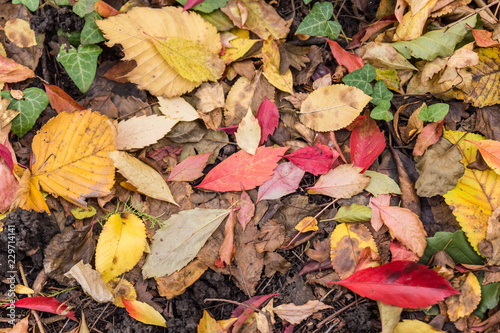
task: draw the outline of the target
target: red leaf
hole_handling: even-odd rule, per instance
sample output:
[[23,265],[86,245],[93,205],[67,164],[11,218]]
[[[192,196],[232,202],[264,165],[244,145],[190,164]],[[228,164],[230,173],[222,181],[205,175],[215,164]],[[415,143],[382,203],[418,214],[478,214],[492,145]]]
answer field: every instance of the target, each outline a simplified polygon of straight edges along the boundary
[[330,147],[322,144],[316,144],[318,145],[305,147],[294,152],[294,153],[283,156],[288,159],[297,166],[307,172],[309,172],[316,176],[328,173],[334,161],[338,158],[339,154],[337,151],[333,151]]
[[333,55],[339,65],[343,65],[347,68],[349,72],[362,68],[364,64],[362,59],[360,57],[353,53],[345,51],[339,44],[334,41],[327,39],[327,41],[331,49]]
[[362,172],[366,171],[386,147],[384,133],[380,131],[375,121],[370,117],[366,117],[362,125],[356,128],[352,132],[350,141],[351,153],[351,160],[354,165],[364,168]]
[[254,155],[249,154],[244,151],[240,151],[232,155],[218,165],[209,172],[203,180],[201,184],[196,187],[219,192],[234,191],[249,190],[261,185],[271,177],[278,162],[289,147],[274,148],[270,147],[259,147]]
[[184,11],[188,10],[197,5],[203,2],[205,0],[188,0],[184,6],[183,9]]
[[423,155],[427,148],[432,145],[436,143],[442,135],[443,126],[444,120],[440,122],[430,123],[425,126],[422,131],[419,135],[416,142],[413,152],[413,156],[419,156]]
[[347,50],[354,49],[360,46],[365,42],[373,35],[380,30],[389,25],[390,25],[396,21],[395,15],[387,15],[383,17],[383,18],[376,22],[364,27],[357,33],[353,37],[350,43],[346,47]]
[[7,307],[12,304],[16,307],[34,310],[51,313],[64,316],[77,322],[77,320],[73,311],[68,309],[70,308],[66,305],[58,301],[53,297],[45,297],[40,296],[36,297],[30,297],[21,299],[13,303],[6,304],[0,306]]
[[499,46],[500,44],[500,43],[492,38],[492,32],[486,30],[474,29],[472,29],[469,25],[469,29],[470,27],[476,43],[479,47],[486,47]]
[[[254,311],[253,309],[239,305],[231,314],[231,318],[238,318],[233,327],[233,332],[238,332],[235,330],[236,326],[240,327],[243,323]],[[280,294],[271,294],[267,295],[261,295],[250,297],[252,298],[242,303],[245,304],[250,305],[257,308],[270,298]]]
[[231,126],[223,128],[218,128],[218,130],[221,130],[225,132],[229,135],[230,135],[234,134],[237,130],[239,126],[240,125],[233,125],[235,126]]
[[378,300],[388,304],[406,308],[410,308],[415,309],[419,307],[424,307],[435,304],[449,296],[460,293],[451,287],[450,283],[442,277],[436,272],[423,265],[410,261],[395,261],[376,267],[369,268],[358,271],[342,281],[329,283],[330,284],[338,284],[346,287],[360,295],[374,300]]
[[169,176],[167,181],[193,181],[203,176],[203,170],[206,166],[209,158],[212,153],[205,153],[197,155],[190,156],[185,159],[180,163],[174,167]]
[[54,85],[44,84],[47,96],[48,96],[51,106],[57,113],[66,112],[71,112],[77,110],[85,110],[85,108],[79,104],[60,88]]
[[274,173],[271,179],[270,179],[260,186],[257,198],[257,202],[264,200],[273,200],[278,199],[287,194],[294,193],[299,186],[299,184],[305,173],[304,171],[290,162],[279,164]]
[[412,261],[416,262],[419,261],[419,257],[416,254],[409,250],[403,245],[398,241],[393,239],[390,245],[390,250],[392,258],[391,262],[392,261]]
[[0,144],[0,158],[3,158],[9,167],[11,172],[13,171],[14,165],[13,158],[12,160],[12,155],[10,149],[6,146],[2,144]]
[[275,129],[279,126],[279,112],[277,107],[274,103],[270,101],[265,96],[264,100],[259,107],[256,117],[261,128],[261,137],[259,145],[262,145],[268,138],[268,136],[273,134]]

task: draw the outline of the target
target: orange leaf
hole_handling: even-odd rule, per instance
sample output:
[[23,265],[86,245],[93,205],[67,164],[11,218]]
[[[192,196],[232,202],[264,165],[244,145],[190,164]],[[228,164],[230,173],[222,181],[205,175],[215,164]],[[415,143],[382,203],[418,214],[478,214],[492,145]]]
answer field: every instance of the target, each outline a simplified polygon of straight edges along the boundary
[[381,206],[389,206],[390,204],[390,200],[391,196],[388,194],[381,194],[383,195],[379,195],[376,197],[372,197],[370,198],[370,202],[368,206],[372,209],[372,213],[371,224],[375,231],[378,231],[383,225],[383,221],[382,221],[378,207]]
[[208,173],[202,182],[198,187],[204,189],[223,192],[230,191],[241,191],[243,186],[243,190],[249,190],[261,185],[266,181],[270,179],[277,164],[288,148],[288,147],[275,148],[269,147],[259,147],[254,155],[249,154],[244,151],[240,151],[232,155],[218,165]]
[[424,154],[428,147],[436,143],[442,135],[442,130],[443,126],[444,120],[443,121],[427,124],[419,135],[413,151],[413,156],[420,156]]
[[488,166],[494,171],[498,174],[500,174],[500,142],[492,140],[475,141],[465,140],[473,144],[477,147]]
[[85,108],[79,104],[60,88],[54,85],[44,84],[47,95],[52,108],[58,113],[65,112],[63,111],[70,112],[77,110],[85,110]]
[[222,244],[219,250],[220,259],[225,265],[230,266],[233,259],[235,250],[234,241],[234,229],[235,225],[234,206],[231,206],[231,210],[227,220],[224,231],[225,236]]
[[35,77],[34,72],[29,68],[25,66],[21,65],[17,63],[13,60],[5,57],[0,54],[0,82],[6,82],[10,83],[23,81],[29,78]]
[[203,312],[203,316],[198,325],[198,329],[197,332],[200,333],[223,333],[224,331],[222,327],[216,320],[211,317],[209,313],[205,310]]
[[339,64],[345,66],[349,72],[362,68],[364,64],[363,60],[355,54],[344,50],[339,44],[334,41],[327,39],[327,41],[331,49],[333,55]]
[[108,4],[101,0],[98,0],[94,5],[94,9],[98,12],[100,16],[104,18],[117,15],[121,13],[120,12]]
[[159,326],[166,327],[166,321],[162,315],[151,306],[149,304],[138,301],[134,301],[128,300],[122,297],[122,302],[130,316],[135,319],[146,324],[154,325]]

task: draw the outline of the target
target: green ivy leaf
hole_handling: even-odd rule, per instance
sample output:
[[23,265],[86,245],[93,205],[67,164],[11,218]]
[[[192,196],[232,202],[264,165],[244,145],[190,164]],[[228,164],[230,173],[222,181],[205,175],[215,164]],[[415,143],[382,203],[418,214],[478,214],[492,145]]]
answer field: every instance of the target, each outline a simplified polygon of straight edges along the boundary
[[81,35],[81,44],[83,45],[96,44],[105,40],[101,30],[97,27],[96,20],[102,20],[102,17],[95,11],[94,11],[84,16],[85,24],[82,30]]
[[348,85],[361,89],[365,94],[370,95],[373,93],[373,88],[370,82],[376,78],[377,74],[373,66],[369,65],[370,64],[366,64],[361,68],[356,70],[348,74],[343,78],[343,82]]
[[393,97],[393,93],[388,89],[384,81],[381,80],[376,82],[375,86],[373,87],[373,91],[371,103],[376,104],[374,105],[379,105],[383,99],[384,100],[391,101]]
[[18,4],[20,3],[25,5],[30,11],[35,12],[39,5],[39,0],[13,0],[12,3],[14,4]]
[[363,205],[356,204],[352,204],[349,206],[344,206],[340,207],[337,213],[333,219],[338,222],[344,223],[349,222],[360,222],[370,220],[372,216],[371,208]]
[[454,233],[448,232],[438,232],[432,237],[427,237],[427,246],[424,253],[419,262],[420,263],[427,265],[429,260],[435,252],[445,250],[456,263],[459,263],[477,265],[483,264],[483,258],[479,256],[466,239],[465,233],[461,230],[459,230]]
[[2,91],[1,94],[2,98],[6,98],[12,100],[6,109],[12,109],[20,111],[20,114],[13,120],[11,129],[13,133],[20,137],[24,136],[34,125],[39,116],[49,104],[49,100],[45,92],[41,89],[34,87],[24,89],[23,93],[24,97],[20,100],[16,100],[11,96],[10,91]]
[[[210,13],[226,5],[228,1],[229,0],[204,0],[203,2],[193,7],[192,9],[203,13]],[[176,0],[176,1],[184,6],[187,2],[187,0]]]
[[490,283],[486,285],[483,285],[484,276],[484,272],[481,272],[479,276],[478,275],[478,280],[481,286],[481,300],[479,304],[474,312],[475,315],[482,319],[486,311],[494,308],[498,305],[500,297],[500,283],[498,282],[494,283]]
[[371,112],[370,116],[374,119],[377,120],[381,120],[390,121],[394,118],[391,112],[389,112],[391,105],[390,101],[384,100],[382,100],[379,105],[374,108]]
[[80,46],[81,32],[79,31],[65,32],[61,29],[63,28],[59,28],[57,32],[57,35],[60,36],[65,36],[68,40],[70,44],[76,47]]
[[313,1],[311,0],[303,0],[304,4],[308,4]]
[[326,36],[334,39],[338,38],[339,34],[341,30],[341,26],[338,22],[334,21],[329,21],[333,14],[333,4],[329,2],[323,2],[321,3],[315,3],[311,11],[303,20],[300,24],[297,30],[298,33],[304,34],[312,36]]
[[73,8],[73,12],[79,16],[83,18],[86,15],[94,11],[94,4],[99,0],[79,0],[74,4]]
[[62,44],[56,60],[61,63],[71,78],[82,93],[87,92],[94,79],[97,66],[97,59],[102,50],[97,45],[91,45],[79,46],[78,51],[73,47],[66,51],[65,46]]
[[444,119],[444,118],[449,111],[449,105],[444,103],[437,103],[430,106],[424,106],[421,110],[418,116],[419,119],[423,121],[432,122],[438,122]]

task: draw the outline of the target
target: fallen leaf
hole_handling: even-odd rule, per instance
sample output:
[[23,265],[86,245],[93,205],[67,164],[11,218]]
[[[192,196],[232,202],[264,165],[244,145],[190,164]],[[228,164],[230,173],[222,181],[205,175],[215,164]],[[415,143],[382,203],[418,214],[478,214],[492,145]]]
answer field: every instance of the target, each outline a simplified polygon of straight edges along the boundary
[[265,252],[264,262],[265,268],[264,272],[267,277],[273,277],[276,272],[280,272],[281,274],[285,274],[292,268],[292,264],[289,262],[279,254],[275,252]]
[[234,28],[229,32],[225,32],[221,35],[223,39],[224,34],[229,34],[235,38],[228,41],[226,46],[225,53],[220,57],[224,60],[225,64],[230,64],[243,57],[259,40],[257,39],[250,39],[249,32],[248,30]]
[[204,113],[208,113],[216,109],[224,107],[225,105],[224,93],[222,85],[217,82],[215,83],[203,83],[197,91],[196,90],[195,96],[199,98],[199,102],[197,106],[198,111]]
[[370,182],[364,191],[371,193],[376,197],[382,194],[397,194],[401,195],[402,194],[401,190],[399,186],[393,179],[386,175],[375,171],[367,170],[363,175],[370,177]]
[[102,277],[100,273],[92,268],[91,264],[84,264],[83,261],[80,261],[69,270],[64,276],[70,277],[75,279],[82,288],[85,293],[90,296],[96,301],[101,303],[112,302],[116,299],[115,298],[104,282]]
[[271,38],[269,38],[264,41],[262,49],[263,70],[263,74],[271,84],[281,91],[287,92],[293,95],[293,79],[292,74],[290,69],[287,70],[285,74],[282,75],[279,70],[280,62],[280,57],[279,48],[275,41]]
[[290,154],[283,156],[294,164],[305,171],[311,173],[316,176],[328,173],[331,167],[338,157],[339,153],[328,146],[321,144],[318,144],[302,148]]
[[296,32],[302,34],[313,36],[325,36],[334,39],[338,38],[339,34],[342,29],[341,25],[336,21],[330,21],[333,15],[334,9],[334,4],[327,2],[320,3],[315,3],[309,13],[302,21],[299,25]]
[[189,263],[195,256],[211,235],[215,231],[230,212],[230,210],[218,209],[204,209],[197,208],[189,210],[185,210],[173,215],[164,223],[164,227],[156,232],[151,247],[151,252],[142,268],[144,278],[154,277],[158,277],[173,273],[179,270]]
[[224,239],[222,244],[219,250],[219,257],[221,262],[222,260],[223,265],[227,266],[231,266],[231,263],[233,259],[235,250],[234,243],[234,237],[235,239],[234,230],[236,221],[234,214],[234,208],[232,205],[231,211],[226,222],[224,230]]
[[371,99],[371,97],[367,95],[357,88],[340,84],[320,88],[311,93],[303,103],[301,107],[300,120],[306,126],[316,131],[323,132],[336,131],[352,123],[358,116]]
[[18,308],[22,308],[34,310],[51,313],[64,316],[75,321],[79,321],[76,318],[74,313],[69,306],[56,300],[54,297],[49,297],[37,296],[35,297],[29,297],[21,299],[11,303],[0,305],[0,307],[7,307],[13,305]]
[[178,206],[173,197],[167,184],[164,179],[156,170],[134,157],[122,151],[114,151],[109,153],[109,157],[114,161],[114,164],[122,175],[140,192],[150,197],[157,199],[166,201]]
[[115,299],[113,303],[115,306],[123,308],[125,307],[121,299],[127,299],[125,300],[133,301],[137,300],[137,294],[133,284],[127,280],[123,278],[115,278],[105,283],[111,291],[112,290]]
[[354,166],[350,164],[344,164],[346,165],[341,165],[334,169],[329,171],[326,175],[322,175],[313,187],[309,187],[308,190],[317,193],[330,196],[336,198],[349,198],[363,191],[370,182],[370,178],[361,174],[362,168]]
[[453,233],[449,232],[438,232],[432,237],[427,238],[427,247],[421,260],[426,263],[430,261],[431,257],[438,251],[444,251],[457,263],[469,264],[474,265],[479,265],[483,264],[484,258],[477,253],[468,242],[467,238],[462,230],[459,230]]
[[197,155],[190,156],[185,159],[180,163],[175,166],[168,177],[167,181],[186,181],[188,182],[193,181],[203,176],[203,171],[207,164],[208,160],[213,153],[205,153]]
[[254,296],[242,303],[252,306],[252,308],[239,306],[231,313],[231,317],[238,317],[237,321],[234,323],[233,328],[237,333],[246,320],[253,314],[255,310],[253,308],[258,308],[266,301],[270,298],[279,294],[271,294],[267,295]]
[[249,190],[261,185],[269,179],[278,162],[289,147],[274,148],[268,147],[259,147],[254,155],[249,154],[244,151],[240,151],[234,154],[219,164],[208,173],[198,187],[203,189],[222,192],[233,191],[239,191],[243,188],[245,190]]
[[86,93],[94,80],[96,72],[98,57],[103,50],[95,44],[90,45],[80,45],[77,50],[71,45],[68,50],[65,45],[61,45],[59,52],[56,59],[64,68],[74,83],[82,93]]
[[[135,60],[138,66],[126,75],[130,81],[138,84],[139,88],[149,90],[153,95],[171,97],[180,95],[193,89],[203,82],[197,75],[204,73],[203,79],[217,79],[222,75],[223,63],[217,55],[221,52],[220,37],[215,27],[202,19],[199,15],[183,10],[179,7],[165,7],[158,9],[143,7],[135,7],[127,13],[111,17],[105,20],[95,21],[108,40],[107,45],[121,44],[125,53],[124,60]],[[198,54],[204,56],[204,62],[213,59],[214,67],[210,69],[206,69],[207,64],[198,59]],[[172,56],[172,52],[187,51],[194,58],[187,58],[183,55]],[[160,43],[165,39],[172,40],[173,45]],[[183,39],[187,35],[191,39]]]
[[198,333],[224,333],[224,331],[222,327],[216,320],[211,317],[209,313],[205,310],[203,310],[203,317],[201,318],[199,323],[197,327]]
[[346,223],[361,222],[370,220],[372,216],[372,209],[366,206],[353,203],[349,206],[341,206],[338,210],[336,214],[332,219],[336,221],[342,223]]
[[0,54],[0,82],[7,82],[7,83],[24,81],[26,79],[35,77],[35,73],[31,69],[16,62],[15,61]]
[[277,106],[272,102],[265,97],[264,100],[259,107],[256,117],[259,123],[261,130],[261,138],[259,144],[260,146],[267,140],[269,135],[272,135],[279,124],[279,114]]
[[343,65],[347,68],[349,72],[352,72],[363,67],[364,64],[362,59],[357,55],[353,53],[344,50],[337,42],[327,39],[329,45],[333,55],[339,65]]
[[170,120],[183,121],[190,122],[188,121],[193,121],[199,118],[199,116],[195,108],[184,99],[180,97],[165,98],[159,95],[158,99],[159,105],[159,109],[162,114]]
[[226,126],[231,126],[238,125],[241,120],[246,114],[252,102],[259,80],[260,76],[258,75],[252,80],[248,79],[245,77],[240,77],[232,86],[227,95],[226,102],[226,107],[224,111],[225,123]]
[[428,124],[424,127],[422,131],[417,138],[417,140],[413,152],[413,156],[422,156],[428,147],[438,142],[439,139],[442,135],[443,125],[444,121],[439,122],[435,122]]
[[136,149],[145,147],[153,144],[166,135],[174,126],[178,121],[155,115],[134,117],[127,120],[119,122],[117,128],[116,149],[123,150]]
[[452,282],[453,287],[461,293],[458,295],[453,295],[446,299],[447,313],[451,321],[455,321],[461,318],[472,314],[481,301],[481,287],[477,278],[472,272],[466,274],[455,278]]
[[277,166],[271,178],[259,187],[257,199],[257,202],[264,200],[273,200],[278,199],[288,194],[293,193],[297,190],[300,182],[305,175],[305,171],[296,166],[292,162],[282,163]]
[[131,317],[137,320],[146,324],[159,326],[166,327],[166,321],[161,314],[157,311],[151,306],[145,303],[138,301],[132,301],[122,298],[122,301],[127,311]]
[[393,333],[395,328],[400,320],[400,316],[402,312],[403,308],[383,303],[384,302],[377,301],[377,306],[379,310],[382,326],[382,333]]
[[9,20],[5,23],[4,30],[6,36],[12,43],[21,48],[31,47],[37,45],[35,36],[35,32],[30,28],[30,23],[22,19],[18,18],[14,18]]
[[412,261],[417,262],[420,258],[416,254],[409,250],[397,240],[392,240],[391,243],[390,247],[391,257],[391,261]]
[[287,304],[283,304],[274,308],[273,310],[281,319],[286,321],[294,325],[297,325],[301,322],[306,319],[314,313],[318,311],[333,308],[317,300],[310,300],[305,304],[298,306],[292,303]]
[[356,166],[363,167],[363,172],[367,170],[382,152],[385,149],[386,145],[384,133],[380,131],[375,121],[370,117],[366,117],[361,125],[355,127],[351,134],[350,142],[351,152],[351,162]]
[[114,16],[120,14],[120,12],[102,0],[98,0],[98,1],[94,3],[94,10],[97,11],[100,16],[105,18],[107,17]]
[[464,68],[477,65],[480,61],[477,53],[473,51],[463,47],[455,51],[455,53],[448,59],[447,66],[455,68]]
[[15,324],[12,328],[5,332],[6,333],[28,333],[29,325],[29,315],[27,315],[27,316]]
[[337,225],[330,237],[331,247],[330,260],[335,271],[343,280],[355,272],[360,254],[367,246],[376,253],[378,254],[378,250],[372,235],[368,229],[363,224],[357,223],[350,224],[342,223]]
[[459,293],[458,291],[451,287],[450,283],[426,266],[409,261],[395,261],[376,267],[369,268],[358,271],[342,281],[328,283],[331,284],[338,284],[346,287],[364,297],[401,307],[414,309],[431,305],[443,300],[447,297]]
[[500,46],[500,42],[492,38],[493,33],[490,31],[478,29],[471,29],[472,32],[477,46],[481,47],[485,47]]
[[484,140],[480,141],[468,141],[475,145],[480,152],[483,158],[490,168],[498,174],[500,174],[500,142],[492,140]]
[[315,231],[319,229],[318,226],[318,221],[314,218],[311,216],[307,216],[298,222],[296,226],[295,225],[295,230],[302,232]]
[[240,209],[237,212],[237,218],[243,229],[244,231],[246,226],[249,222],[250,222],[255,213],[255,206],[252,200],[246,191],[242,191],[238,205]]
[[44,84],[45,90],[49,100],[51,107],[59,113],[64,112],[71,112],[76,110],[81,111],[86,109],[79,104],[60,88],[57,86],[48,84]]
[[427,0],[423,1],[414,2],[413,4],[418,4],[418,6],[414,6],[410,3],[410,10],[405,14],[397,27],[394,37],[394,40],[413,40],[421,36],[426,23],[437,2],[437,0]]
[[369,42],[369,43],[357,49],[356,52],[363,60],[365,62],[370,64],[374,67],[380,69],[409,70],[416,70],[418,69],[414,66],[400,54],[398,53],[392,45],[387,43]]
[[123,213],[119,214],[114,214],[109,217],[103,228],[98,241],[96,251],[96,268],[102,276],[105,283],[117,276],[132,269],[142,257],[146,244],[146,229],[143,221],[135,215],[130,213]]
[[261,128],[258,121],[254,116],[250,108],[249,107],[247,114],[241,121],[239,125],[238,129],[235,134],[236,141],[239,147],[244,151],[252,155],[254,155],[259,145],[261,137]]
[[254,242],[254,246],[258,253],[260,253],[277,250],[284,242],[286,233],[285,226],[281,223],[275,219],[270,219],[263,225],[259,232],[258,238]]
[[178,271],[166,276],[158,277],[154,277],[158,285],[158,291],[159,295],[168,298],[166,299],[171,299],[175,297],[184,293],[186,289],[199,279],[205,272],[209,268],[200,260],[195,258],[187,265]]
[[398,323],[394,330],[394,333],[405,333],[409,332],[422,333],[443,333],[444,331],[437,330],[435,329],[430,325],[426,323],[422,322],[418,320],[410,320],[404,319],[402,322]]

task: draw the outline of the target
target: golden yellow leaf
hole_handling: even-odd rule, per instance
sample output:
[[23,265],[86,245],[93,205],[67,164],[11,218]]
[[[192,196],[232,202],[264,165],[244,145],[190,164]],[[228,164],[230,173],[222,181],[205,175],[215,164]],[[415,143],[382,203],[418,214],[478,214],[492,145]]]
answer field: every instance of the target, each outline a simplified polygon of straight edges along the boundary
[[115,170],[112,160],[108,157],[108,153],[115,150],[116,127],[115,122],[100,114],[89,110],[84,110],[71,113],[64,112],[49,120],[35,136],[32,145],[31,175],[26,171],[21,180],[15,201],[16,206],[27,209],[33,209],[37,211],[48,210],[39,192],[40,188],[49,193],[63,198],[81,207],[86,207],[85,197],[100,197],[108,195],[114,183],[114,176]]
[[337,226],[331,235],[331,251],[330,256],[332,263],[334,269],[341,278],[344,279],[353,274],[357,265],[359,256],[362,250],[368,247],[378,254],[377,247],[372,235],[367,227],[359,223],[352,224],[346,223],[342,223],[337,225]]
[[174,199],[168,186],[164,179],[156,170],[134,157],[122,151],[116,151],[109,153],[109,157],[113,160],[120,173],[140,192],[150,197],[160,200],[166,201],[178,206]]
[[280,64],[280,57],[279,48],[275,41],[270,37],[264,41],[262,49],[263,70],[263,74],[267,79],[270,83],[278,89],[289,93],[293,95],[293,79],[292,74],[289,68],[284,75],[281,75],[279,70]]
[[500,175],[496,174],[493,170],[486,170],[482,171],[466,167],[476,160],[477,151],[477,147],[469,141],[481,141],[485,139],[480,135],[469,133],[464,136],[465,132],[453,131],[444,131],[443,137],[449,140],[452,144],[456,144],[463,156],[462,162],[465,167],[465,174],[459,179],[456,187],[444,195],[445,201],[449,205],[472,246],[476,250],[479,242],[485,239],[488,223],[488,219],[494,210],[500,206]]
[[[217,57],[221,50],[220,36],[217,32],[216,28],[192,11],[183,11],[181,7],[164,7],[160,9],[141,7],[135,7],[127,13],[111,17],[105,20],[95,21],[109,41],[108,45],[122,44],[125,55],[124,60],[135,60],[137,67],[127,74],[127,78],[132,82],[138,84],[139,88],[149,90],[153,95],[172,97],[191,91],[207,78],[214,80],[218,79],[222,73],[223,62]],[[203,55],[203,60],[195,64],[195,70],[187,71],[185,66],[199,60],[185,58],[195,53]],[[168,52],[163,52],[168,58],[163,58],[154,43],[168,48]],[[202,66],[208,62],[211,69],[207,71],[203,69],[202,74],[198,72]],[[172,56],[172,52],[188,52],[183,55]],[[193,51],[189,47],[194,47]]]
[[10,20],[5,23],[4,31],[8,39],[17,46],[21,48],[29,47],[37,45],[35,36],[35,32],[30,28],[30,23],[22,19],[16,18]]
[[299,221],[295,228],[297,231],[302,232],[315,231],[319,229],[318,226],[318,221],[314,218],[312,216],[308,216]]
[[400,25],[397,26],[395,37],[394,35],[394,40],[402,40],[406,41],[411,40],[417,38],[421,36],[425,25],[429,16],[436,4],[438,0],[429,0],[427,1],[420,1],[418,2],[424,4],[423,6],[412,8],[404,15]]
[[146,230],[143,221],[135,215],[130,213],[122,213],[110,216],[103,229],[100,235],[96,249],[96,269],[100,272],[104,282],[107,282],[123,273],[128,271],[135,266],[143,254],[146,244]]
[[417,320],[403,320],[402,322],[398,323],[394,331],[394,333],[406,333],[410,332],[415,333],[439,333],[444,331],[437,330],[428,324]]
[[236,141],[239,147],[243,150],[250,154],[254,155],[259,145],[260,140],[261,136],[261,128],[258,121],[253,114],[251,109],[249,107],[247,114],[241,121],[238,128],[237,132],[235,133]]
[[458,295],[452,295],[445,300],[448,309],[447,311],[450,321],[455,321],[472,313],[480,303],[481,297],[481,286],[476,276],[471,271],[465,275],[463,275],[451,281],[452,286],[461,293]]
[[34,293],[33,289],[30,288],[21,284],[16,284],[15,287],[15,293],[18,294],[34,294]]
[[225,64],[229,64],[239,59],[245,55],[255,43],[259,41],[258,39],[249,39],[249,31],[247,30],[235,28],[230,31],[237,37],[229,41],[231,48],[226,47],[225,53],[220,57],[224,60]]
[[134,301],[137,299],[137,294],[135,289],[133,285],[128,280],[119,278],[115,278],[105,283],[111,291],[115,299],[113,302],[114,305],[124,308],[125,307],[122,301],[122,297],[127,300]]
[[336,131],[348,125],[353,122],[372,98],[359,89],[342,84],[329,86],[320,88],[309,95],[302,104],[300,115],[300,121],[308,127],[316,131],[323,132]]
[[470,103],[476,107],[483,107],[493,105],[500,103],[500,50],[494,47],[492,48],[480,48],[476,50],[479,57],[479,63],[476,65],[466,69],[472,76],[471,91],[463,95],[464,102]]

